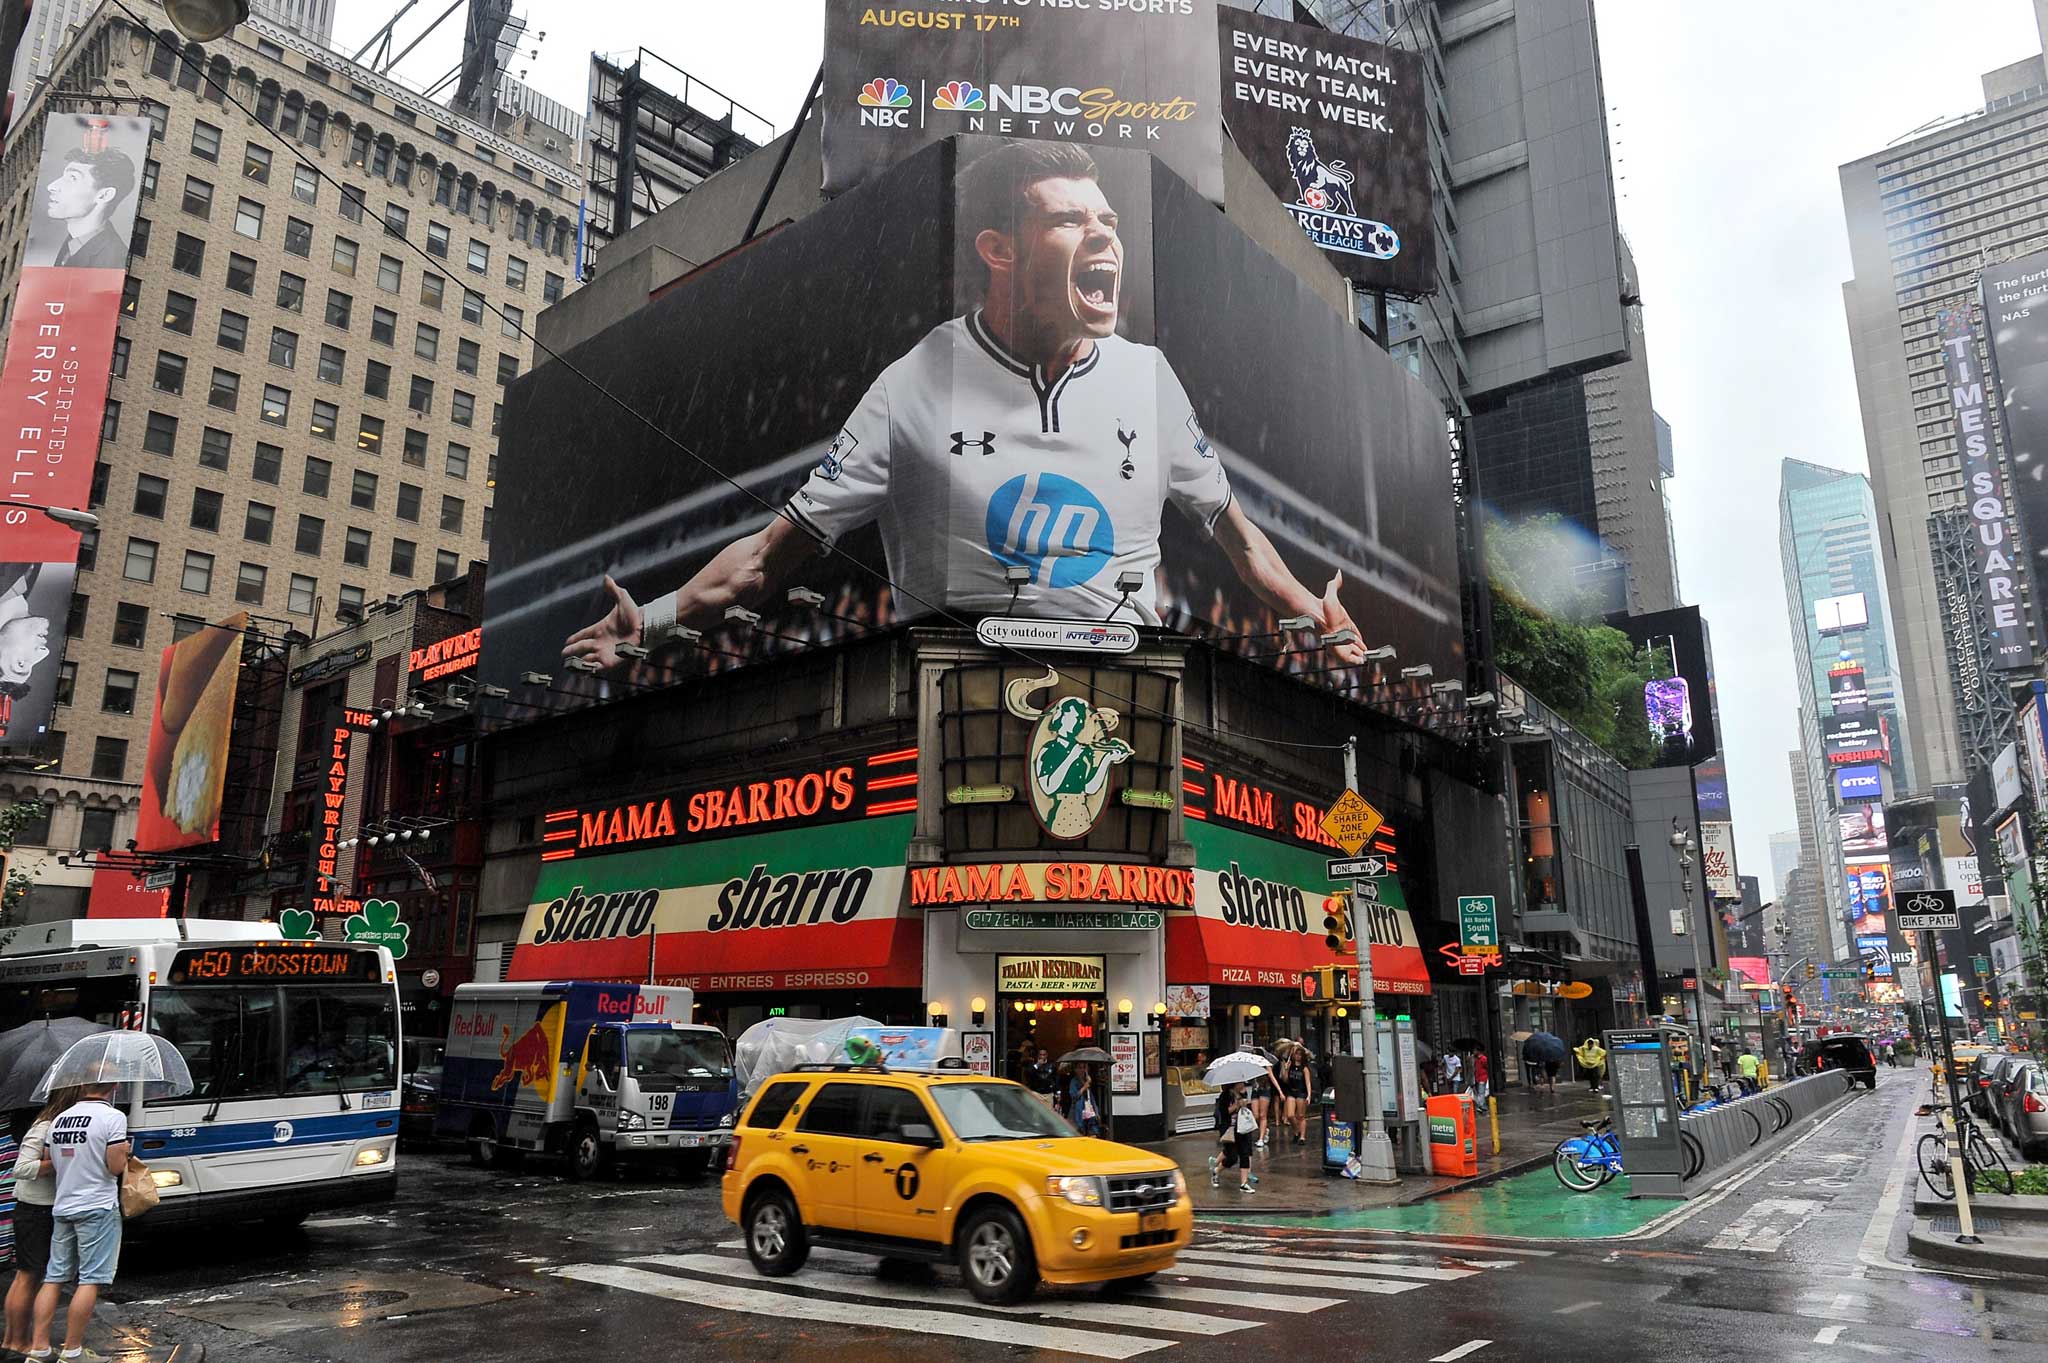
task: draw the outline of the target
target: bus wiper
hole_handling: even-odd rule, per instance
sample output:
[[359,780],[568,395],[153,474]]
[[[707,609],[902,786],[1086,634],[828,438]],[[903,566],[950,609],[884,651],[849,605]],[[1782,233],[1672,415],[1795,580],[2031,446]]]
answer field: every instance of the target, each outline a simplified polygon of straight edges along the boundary
[[233,1074],[239,1062],[243,1030],[238,1006],[237,1026],[228,1055],[228,1064],[224,1069],[215,1073],[213,1100],[203,1120],[210,1123],[216,1119],[225,1094],[228,1077]]
[[330,1068],[341,1110],[346,1112],[352,1110],[345,1088],[345,1078],[339,1065]]

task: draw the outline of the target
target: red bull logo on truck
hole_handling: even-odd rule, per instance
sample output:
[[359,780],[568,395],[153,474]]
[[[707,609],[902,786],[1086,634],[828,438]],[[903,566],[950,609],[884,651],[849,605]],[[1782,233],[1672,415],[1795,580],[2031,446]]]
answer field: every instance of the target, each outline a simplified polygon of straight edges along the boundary
[[566,1003],[556,1002],[514,1039],[511,1027],[505,1027],[499,1047],[501,1066],[489,1085],[493,1093],[517,1083],[523,1083],[545,1102],[552,1102],[556,1072],[555,1058],[559,1054],[566,1009]]

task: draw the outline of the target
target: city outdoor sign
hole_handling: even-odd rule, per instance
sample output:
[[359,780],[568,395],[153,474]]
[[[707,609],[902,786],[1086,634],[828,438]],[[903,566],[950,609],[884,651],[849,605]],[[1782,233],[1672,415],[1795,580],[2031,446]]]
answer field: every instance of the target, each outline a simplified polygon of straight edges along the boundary
[[976,626],[977,639],[993,648],[1014,648],[1035,651],[1055,651],[1122,655],[1136,651],[1140,636],[1134,626],[1118,623],[1003,617],[987,617]]

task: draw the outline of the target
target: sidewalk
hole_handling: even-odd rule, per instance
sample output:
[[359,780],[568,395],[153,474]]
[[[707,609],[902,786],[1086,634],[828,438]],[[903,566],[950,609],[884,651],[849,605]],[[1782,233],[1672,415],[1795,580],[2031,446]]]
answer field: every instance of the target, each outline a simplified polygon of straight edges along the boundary
[[1974,1229],[1981,1243],[1959,1244],[1960,1224],[1954,1205],[1929,1198],[1924,1187],[1915,1187],[1914,1217],[1908,1236],[1908,1250],[1917,1257],[1941,1263],[2048,1278],[2048,1197],[1982,1194],[1971,1197]]
[[1579,1131],[1579,1123],[1608,1113],[1607,1096],[1589,1094],[1584,1083],[1560,1084],[1555,1094],[1517,1089],[1498,1096],[1501,1154],[1493,1154],[1489,1124],[1483,1110],[1478,1117],[1478,1175],[1469,1177],[1406,1174],[1397,1185],[1383,1187],[1324,1172],[1322,1165],[1321,1121],[1311,1118],[1307,1145],[1281,1144],[1277,1127],[1268,1134],[1273,1143],[1257,1154],[1252,1171],[1261,1179],[1254,1194],[1239,1193],[1237,1171],[1224,1171],[1222,1188],[1210,1188],[1207,1161],[1218,1149],[1211,1132],[1179,1136],[1150,1146],[1176,1159],[1183,1171],[1198,1215],[1311,1215],[1405,1205],[1458,1189],[1492,1181],[1548,1161],[1558,1141]]

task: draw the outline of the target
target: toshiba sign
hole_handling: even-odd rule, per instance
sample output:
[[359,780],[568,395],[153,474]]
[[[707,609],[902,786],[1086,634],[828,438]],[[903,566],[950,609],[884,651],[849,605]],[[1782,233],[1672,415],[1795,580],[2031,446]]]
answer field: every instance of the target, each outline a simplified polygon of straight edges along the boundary
[[431,681],[476,667],[479,656],[482,630],[477,628],[410,651],[408,670],[414,682]]

